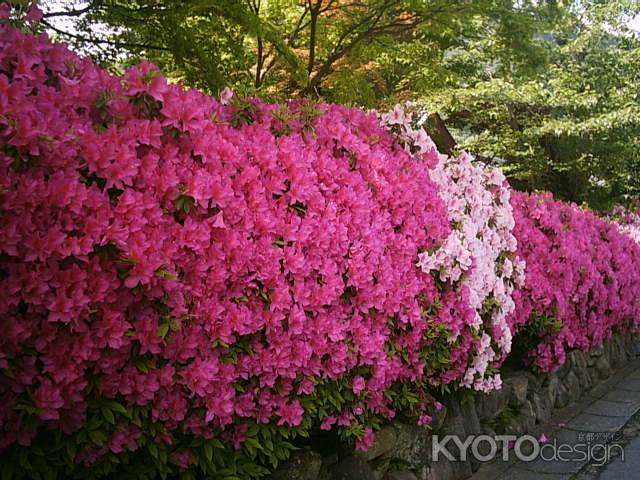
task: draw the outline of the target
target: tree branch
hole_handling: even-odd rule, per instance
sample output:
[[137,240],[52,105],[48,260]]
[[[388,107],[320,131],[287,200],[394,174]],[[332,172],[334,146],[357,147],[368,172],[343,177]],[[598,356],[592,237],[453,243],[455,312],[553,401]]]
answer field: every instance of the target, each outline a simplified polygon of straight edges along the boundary
[[78,10],[62,11],[44,13],[42,18],[49,18],[66,16],[71,17],[81,16],[82,14],[86,13],[91,10],[95,6],[90,5],[86,7]]
[[136,43],[123,42],[105,39],[96,39],[76,34],[62,30],[54,26],[45,20],[41,20],[41,23],[51,30],[59,34],[85,42],[95,44],[103,44],[112,45],[119,48],[133,48],[154,50],[161,51],[170,51],[170,48],[155,45]]
[[315,62],[316,37],[317,27],[317,23],[320,12],[319,12],[321,5],[322,0],[318,0],[314,5],[313,0],[308,0],[308,6],[311,18],[310,21],[309,47],[308,70],[308,74],[311,75]]
[[[369,13],[341,34],[332,51],[310,80],[308,86],[301,92],[305,94],[309,94],[317,89],[323,79],[330,74],[335,63],[364,41],[386,33],[401,33],[412,30],[426,22],[427,18],[415,13],[411,17],[395,18],[386,24],[378,25],[386,13],[395,4],[394,0],[386,0],[378,10]],[[439,7],[428,18],[433,19],[444,10]],[[354,35],[350,42],[346,43],[350,35]]]
[[[286,43],[289,45],[294,46],[294,41],[296,36],[309,25],[309,20],[303,24],[303,22],[308,12],[308,5],[309,4],[305,3],[304,11],[297,21],[296,25],[292,31],[287,37]],[[278,58],[277,54],[274,54],[269,61],[265,68],[263,64],[263,71],[262,76],[260,80],[260,85],[262,85],[267,75],[273,68],[276,65]],[[273,47],[262,56],[265,61],[273,52]]]
[[[329,74],[334,63],[345,55],[356,46],[359,42],[363,40],[375,25],[379,22],[387,8],[389,8],[392,2],[387,2],[375,13],[366,15],[358,22],[350,28],[346,29],[338,39],[334,48],[317,72],[309,82],[303,93],[308,94],[316,90],[321,80]],[[370,26],[363,32],[357,35],[348,45],[342,46],[348,37],[370,21]]]

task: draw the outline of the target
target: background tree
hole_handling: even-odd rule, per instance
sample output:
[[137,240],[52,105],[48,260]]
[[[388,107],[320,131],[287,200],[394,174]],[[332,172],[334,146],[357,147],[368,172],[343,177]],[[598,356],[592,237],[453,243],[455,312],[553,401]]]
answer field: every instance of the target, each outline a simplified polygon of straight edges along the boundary
[[[345,102],[373,106],[401,91],[416,92],[416,87],[441,83],[453,73],[441,71],[443,55],[454,48],[464,49],[486,35],[494,37],[495,53],[507,65],[524,52],[531,54],[531,12],[544,9],[536,3],[493,0],[151,0],[144,1],[90,0],[62,5],[57,9],[54,1],[45,2],[45,27],[107,64],[133,62],[144,56],[157,63],[175,78],[213,93],[229,85],[248,92],[277,97],[309,95]],[[57,26],[54,19],[69,17],[68,29]],[[510,27],[517,24],[526,27],[528,34]]]
[[638,13],[638,2],[592,2],[560,11],[556,21],[548,31],[537,32],[547,51],[547,61],[538,69],[525,69],[514,73],[509,69],[484,69],[484,74],[477,75],[472,83],[457,87],[434,89],[421,96],[429,109],[441,112],[463,147],[479,153],[489,161],[502,164],[512,182],[520,189],[548,189],[567,200],[586,202],[596,208],[607,208],[616,203],[626,203],[637,197],[640,187],[637,171],[640,166],[640,103],[640,42],[637,34],[628,30],[628,19]]

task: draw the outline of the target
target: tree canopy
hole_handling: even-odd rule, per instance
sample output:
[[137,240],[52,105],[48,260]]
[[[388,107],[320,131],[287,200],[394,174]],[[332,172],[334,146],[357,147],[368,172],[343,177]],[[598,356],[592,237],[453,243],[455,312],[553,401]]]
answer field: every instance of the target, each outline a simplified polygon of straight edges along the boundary
[[609,208],[612,203],[627,203],[637,197],[640,187],[637,171],[640,164],[639,124],[640,46],[637,34],[629,32],[626,22],[629,13],[636,11],[621,2],[601,2],[579,12],[567,11],[544,37],[548,53],[543,68],[514,74],[479,75],[474,83],[428,92],[421,97],[430,108],[443,113],[449,126],[455,130],[462,146],[480,154],[490,161],[501,163],[514,184],[520,188],[551,190],[563,199],[588,203],[595,208]]

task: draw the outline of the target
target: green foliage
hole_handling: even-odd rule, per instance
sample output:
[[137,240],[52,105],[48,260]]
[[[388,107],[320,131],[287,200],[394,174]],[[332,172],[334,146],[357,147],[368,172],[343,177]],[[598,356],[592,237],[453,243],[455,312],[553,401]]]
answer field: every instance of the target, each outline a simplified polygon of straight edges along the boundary
[[506,433],[507,428],[511,425],[518,412],[514,408],[507,406],[500,411],[496,417],[487,423],[488,426],[495,431],[499,435]]
[[467,62],[461,59],[446,66],[443,60],[446,51],[463,51],[484,35],[491,35],[491,48],[507,65],[522,63],[522,57],[539,56],[529,40],[536,23],[530,15],[541,8],[498,0],[369,0],[365,2],[346,2],[338,0],[168,0],[106,1],[90,0],[80,15],[73,14],[79,7],[69,9],[69,19],[80,34],[68,35],[69,31],[55,26],[54,17],[44,19],[44,26],[87,53],[116,68],[146,57],[158,64],[172,79],[216,93],[228,85],[243,93],[259,92],[263,97],[283,97],[301,94],[318,96],[343,103],[373,106],[402,92],[417,92],[435,85],[447,85],[452,78],[468,74]]
[[[60,430],[51,430],[44,434],[40,434],[29,448],[14,445],[4,452],[0,460],[0,471],[3,479],[22,478],[62,479],[71,478],[94,479],[117,474],[117,478],[133,479],[170,478],[194,478],[193,474],[208,478],[225,479],[243,479],[260,478],[270,472],[266,466],[275,467],[279,461],[285,460],[295,448],[291,441],[298,435],[308,436],[306,427],[292,428],[250,423],[245,433],[246,440],[241,449],[237,450],[215,438],[209,439],[187,437],[174,439],[178,443],[189,449],[195,469],[182,474],[170,454],[173,448],[156,439],[163,434],[162,428],[150,419],[150,409],[141,407],[125,407],[117,401],[97,400],[88,409],[88,421],[85,427],[71,434],[65,434]],[[112,434],[117,431],[120,420],[126,420],[141,428],[143,435],[136,440],[138,450],[116,454],[107,452],[103,460],[89,466],[78,461],[83,451],[101,448]],[[36,412],[25,411],[25,415],[33,417]]]
[[[67,434],[59,430],[41,431],[28,448],[14,444],[4,451],[0,459],[0,470],[3,480],[30,478],[41,479],[93,479],[116,476],[123,479],[182,478],[212,478],[228,480],[262,478],[288,458],[301,442],[318,433],[320,422],[328,417],[336,417],[359,406],[361,398],[353,392],[353,378],[341,378],[337,380],[316,379],[313,393],[299,397],[305,411],[301,425],[294,427],[272,424],[259,424],[239,417],[236,422],[245,439],[238,450],[228,442],[215,437],[207,439],[174,432],[171,446],[161,440],[165,428],[152,420],[151,406],[127,406],[124,402],[106,399],[96,394],[88,407],[85,427]],[[384,392],[393,407],[412,420],[416,420],[426,405],[433,405],[434,398],[428,393],[429,386],[420,381],[410,385],[399,383],[393,385]],[[348,428],[339,430],[340,441],[350,444],[363,437],[367,428],[379,429],[384,421],[382,415],[365,409]],[[437,352],[426,349],[428,362],[438,362],[441,369],[446,367],[451,344],[446,348],[448,331],[443,327],[434,326],[427,335],[434,343],[442,346]],[[109,442],[113,435],[120,431],[123,424],[134,425],[140,429],[141,434],[133,439],[136,449],[117,453],[109,452]],[[252,340],[248,336],[230,346],[220,342],[215,347],[229,349],[223,360],[233,362],[239,351],[246,352]],[[190,451],[192,468],[182,473],[173,454],[184,449]],[[26,426],[37,424],[38,410],[25,404],[22,409],[26,418]],[[363,366],[353,371],[353,377],[358,375],[368,378],[371,374],[369,368]],[[143,371],[152,367],[144,357],[139,357],[135,365]],[[101,452],[96,463],[85,463],[86,453]],[[158,335],[164,336],[172,325],[168,320],[160,324]],[[243,385],[236,385],[237,390],[242,392]],[[396,351],[388,354],[402,356]]]
[[603,3],[592,1],[558,10],[553,22],[537,33],[542,48],[546,49],[546,59],[539,69],[534,65],[520,71],[484,69],[485,74],[469,79],[466,85],[429,91],[423,99],[428,108],[445,113],[447,123],[461,141],[460,147],[480,154],[485,160],[502,165],[515,188],[529,190],[551,190],[561,199],[589,203],[593,208],[607,209],[614,203],[628,203],[640,190],[636,172],[640,163],[638,138],[640,133],[638,91],[640,64],[640,38],[628,31],[627,20],[640,12],[637,2],[616,1]]
[[511,352],[507,360],[507,364],[520,368],[530,363],[528,356],[543,340],[558,334],[562,329],[563,325],[562,321],[552,316],[533,312],[529,319],[520,330],[518,330],[513,339]]

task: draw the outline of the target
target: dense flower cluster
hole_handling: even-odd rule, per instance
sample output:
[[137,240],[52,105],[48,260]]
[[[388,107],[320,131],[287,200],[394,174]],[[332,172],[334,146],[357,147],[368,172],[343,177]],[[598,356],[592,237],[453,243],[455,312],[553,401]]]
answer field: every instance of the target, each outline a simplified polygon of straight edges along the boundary
[[[398,105],[390,112],[382,115],[382,120],[392,128],[396,128],[408,151],[423,155],[427,152],[438,156],[437,166],[431,171],[431,178],[438,186],[438,191],[447,208],[447,216],[452,229],[446,240],[434,250],[420,253],[418,265],[425,273],[436,272],[440,280],[454,284],[461,298],[466,298],[474,313],[465,326],[473,331],[476,343],[473,359],[461,382],[463,386],[471,386],[478,390],[487,391],[500,386],[500,374],[486,376],[487,368],[504,359],[511,349],[511,333],[506,318],[514,309],[512,291],[523,282],[524,264],[512,254],[516,251],[516,240],[512,233],[515,224],[510,201],[511,191],[502,172],[474,162],[466,152],[457,157],[438,154],[435,146],[421,126],[419,113],[409,105],[405,108]],[[455,340],[461,333],[462,325],[452,324],[451,340]]]
[[609,213],[608,218],[616,222],[617,222],[619,230],[630,237],[635,241],[640,244],[640,210],[636,209],[633,211],[628,211],[621,207],[616,207]]
[[[4,25],[0,29],[0,345],[0,467],[21,469],[25,476],[53,469],[67,477],[114,474],[122,464],[132,476],[170,475],[197,467],[213,478],[258,477],[266,472],[261,466],[286,458],[294,436],[335,428],[362,449],[370,447],[380,421],[401,412],[426,425],[440,405],[429,393],[435,386],[452,385],[487,390],[501,386],[497,368],[509,352],[513,333],[523,331],[543,314],[562,321],[561,333],[553,338],[537,331],[534,361],[545,369],[559,364],[566,347],[588,348],[640,317],[635,274],[640,270],[640,248],[608,222],[544,196],[513,195],[501,173],[474,163],[467,154],[453,159],[439,154],[428,136],[400,107],[384,117],[339,106],[296,101],[281,106],[237,98],[226,88],[219,100],[168,83],[153,65],[144,62],[116,78],[46,39]],[[528,279],[521,291],[523,263],[526,259]]]
[[[398,146],[397,140],[374,115],[338,106],[296,102],[281,106],[235,99],[227,90],[221,103],[196,91],[168,84],[154,66],[143,62],[118,79],[46,39],[3,26],[0,32],[0,210],[0,315],[4,333],[0,340],[0,449],[39,442],[37,448],[66,448],[71,464],[91,465],[111,454],[143,450],[155,458],[174,459],[182,469],[195,462],[215,475],[229,465],[210,455],[211,448],[245,448],[250,456],[258,449],[269,459],[284,455],[286,441],[273,446],[277,436],[336,426],[359,439],[358,447],[369,447],[378,418],[394,416],[398,408],[414,409],[420,423],[428,423],[427,407],[435,405],[420,389],[415,395],[397,386],[461,382],[475,350],[487,348],[486,337],[467,327],[477,321],[470,293],[417,268],[418,252],[433,251],[445,242],[451,230],[445,204],[430,176],[439,159],[434,150],[417,159]],[[207,440],[194,446],[178,439],[192,437]],[[47,432],[65,433],[48,443]],[[253,441],[257,431],[270,441]]]
[[425,271],[438,270],[441,280],[459,281],[460,288],[467,290],[469,301],[476,314],[474,328],[483,330],[480,350],[463,378],[463,385],[472,385],[477,389],[487,391],[499,385],[499,373],[492,378],[483,378],[488,366],[496,361],[502,361],[510,351],[512,335],[506,319],[514,309],[513,292],[524,280],[524,263],[513,254],[516,250],[517,242],[512,233],[515,223],[510,202],[511,191],[500,170],[485,168],[473,163],[469,155],[463,153],[457,158],[442,156],[432,175],[447,206],[448,216],[453,225],[453,230],[443,245],[434,252],[421,254],[419,265]]
[[627,330],[636,326],[640,320],[640,246],[620,231],[615,223],[599,218],[594,214],[575,205],[554,201],[550,194],[534,194],[514,193],[512,200],[516,222],[514,233],[518,241],[518,253],[527,263],[525,287],[515,293],[516,309],[510,319],[513,331],[528,330],[535,340],[543,339],[529,355],[531,360],[541,369],[552,370],[564,363],[567,349],[574,348],[586,350],[599,345],[614,332]]

